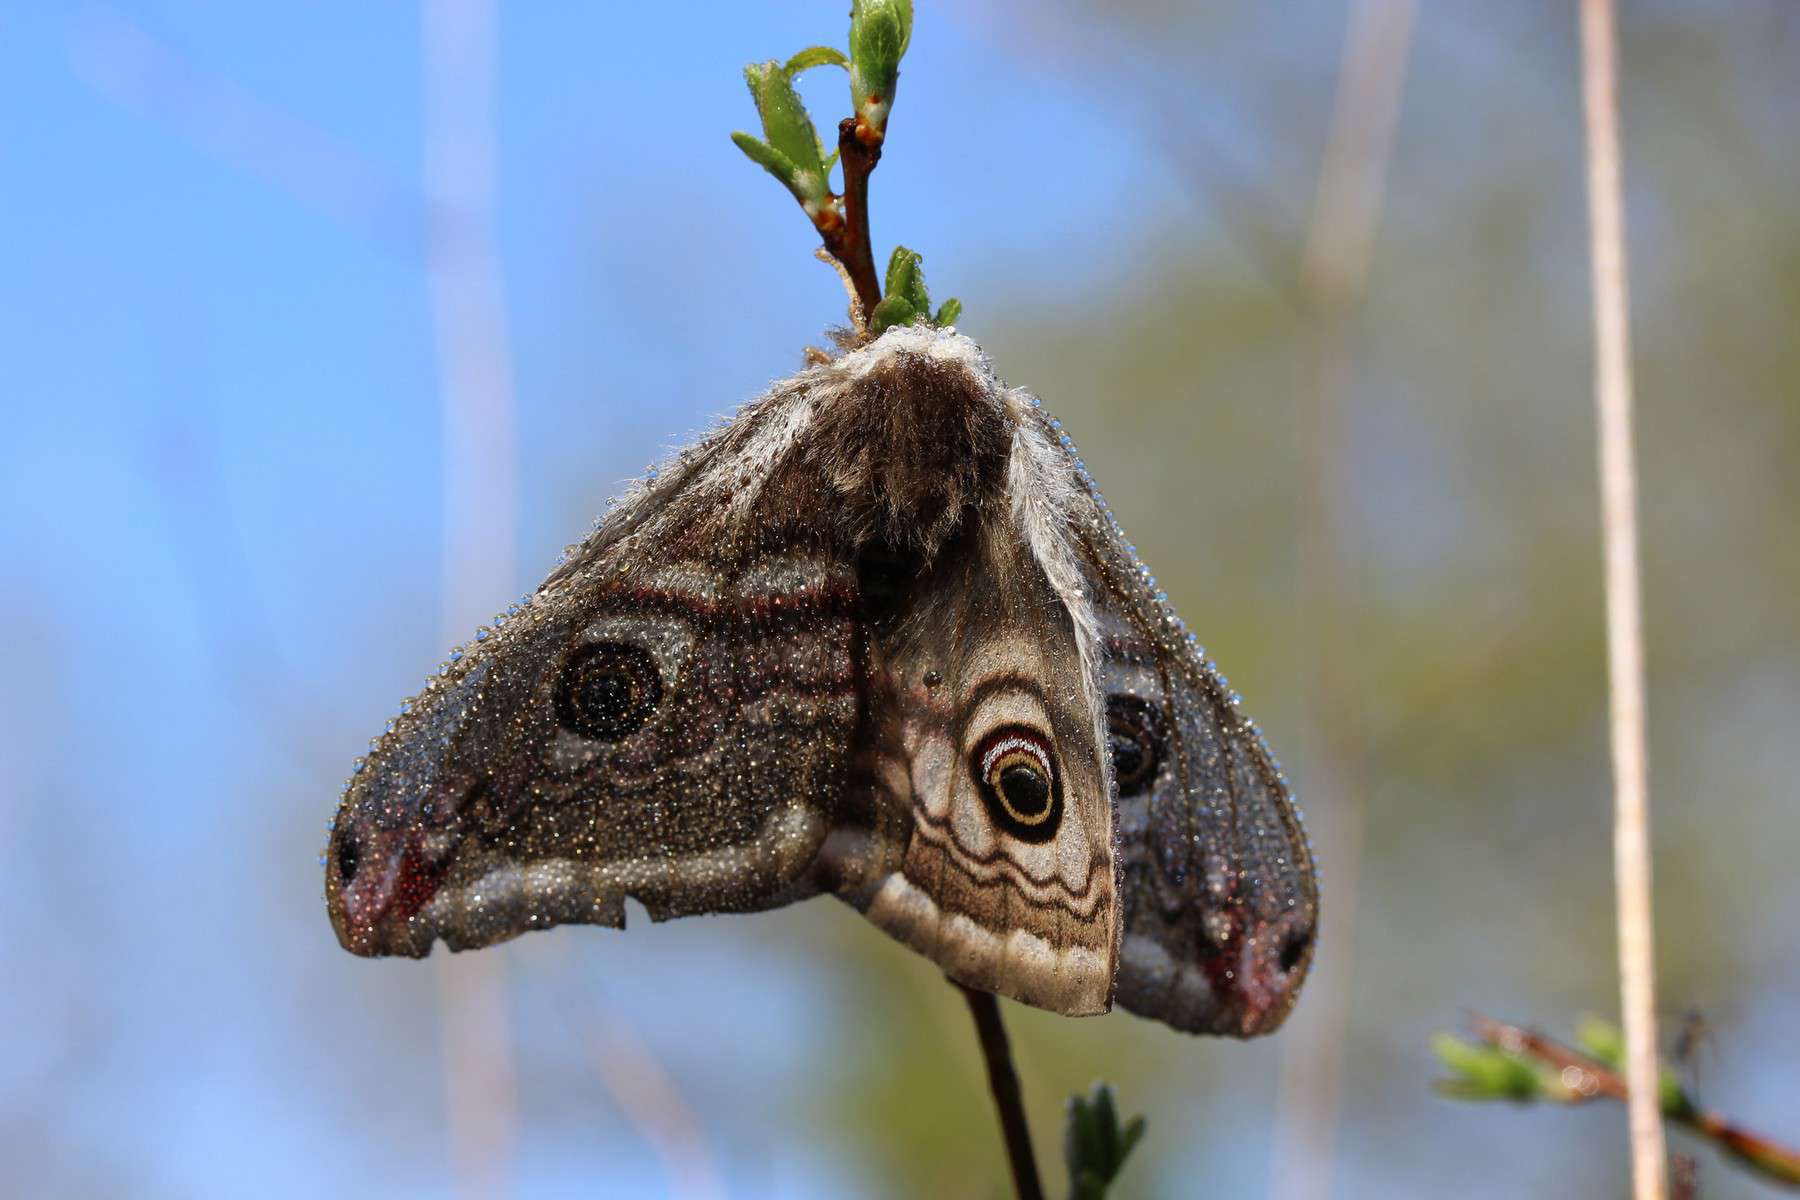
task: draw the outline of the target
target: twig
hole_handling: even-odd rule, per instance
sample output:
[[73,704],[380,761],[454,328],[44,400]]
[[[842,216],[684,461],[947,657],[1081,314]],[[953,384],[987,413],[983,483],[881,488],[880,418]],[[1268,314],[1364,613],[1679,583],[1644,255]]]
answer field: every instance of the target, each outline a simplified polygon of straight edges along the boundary
[[865,314],[872,314],[881,299],[881,287],[873,253],[868,211],[868,179],[880,160],[882,147],[880,138],[867,141],[859,132],[856,117],[846,117],[839,124],[839,159],[843,174],[842,223],[820,223],[819,227],[826,249],[844,268],[849,275]]
[[[1562,1098],[1570,1103],[1603,1097],[1629,1103],[1631,1092],[1625,1077],[1601,1061],[1534,1030],[1478,1014],[1469,1015],[1470,1031],[1479,1039],[1507,1053],[1534,1059],[1561,1071]],[[1746,1129],[1721,1114],[1698,1107],[1685,1092],[1676,1091],[1666,1100],[1656,1085],[1644,1090],[1651,1104],[1657,1108],[1659,1123],[1663,1115],[1715,1143],[1722,1149],[1773,1180],[1800,1185],[1800,1150]],[[1660,1080],[1659,1064],[1650,1079]]]
[[1615,10],[1612,0],[1582,0],[1580,21],[1595,324],[1597,347],[1595,377],[1605,569],[1611,739],[1614,780],[1614,847],[1622,1014],[1626,1046],[1626,1078],[1634,1084],[1628,1107],[1635,1200],[1661,1200],[1666,1194],[1666,1147],[1656,1088],[1658,1076],[1643,653],[1628,319],[1628,290],[1617,107]]
[[831,268],[839,277],[845,289],[848,300],[848,314],[852,329],[858,338],[867,338],[869,331],[868,311],[864,306],[854,281],[841,261],[832,256],[823,246],[815,250],[815,256]]
[[670,1195],[686,1200],[709,1200],[727,1195],[726,1185],[709,1151],[700,1122],[673,1079],[635,1030],[624,1020],[603,1010],[587,1015],[584,1041],[596,1073],[617,1105],[660,1158],[669,1177]]
[[1415,13],[1414,0],[1360,0],[1350,8],[1328,141],[1321,167],[1299,279],[1311,368],[1303,401],[1305,474],[1300,590],[1314,684],[1309,715],[1315,765],[1311,781],[1316,852],[1333,872],[1331,893],[1324,905],[1323,953],[1309,985],[1310,997],[1282,1046],[1278,1092],[1278,1119],[1268,1193],[1276,1200],[1311,1200],[1329,1195],[1342,1096],[1343,1060],[1355,955],[1352,951],[1368,779],[1366,735],[1354,694],[1358,670],[1353,626],[1358,600],[1353,534],[1342,515],[1355,507],[1343,401],[1353,370],[1351,317],[1364,289],[1379,221],[1404,84]]
[[[495,597],[511,594],[514,568],[515,428],[511,357],[493,216],[499,140],[494,126],[496,8],[492,0],[422,0],[421,15],[425,93],[423,158],[428,210],[426,261],[440,380],[445,462],[444,523],[447,537],[442,618],[447,641],[463,638],[493,609]],[[506,1195],[517,1118],[514,1049],[508,1014],[507,956],[491,949],[483,954],[437,958],[437,978],[453,1168],[459,1193],[470,1198]]]
[[[1165,157],[1179,173],[1194,202],[1269,290],[1296,310],[1301,306],[1292,265],[1299,224],[1284,208],[1282,195],[1237,159],[1236,152],[1199,122],[1186,77],[1165,83],[1162,72],[1142,70],[1143,47],[1116,32],[1118,22],[1084,20],[1097,6],[1044,0],[1013,0],[1001,4],[944,6],[944,16],[963,21],[985,44],[991,56],[1008,55],[1033,72],[1054,71],[1072,87],[1086,87],[1086,99],[1111,108],[1120,134],[1141,137],[1156,157]],[[1123,73],[1131,75],[1131,88],[1112,86]],[[1185,112],[1184,120],[1170,121],[1173,112]]]
[[1012,1061],[1009,1043],[995,995],[968,987],[951,980],[967,1000],[977,1031],[1008,1154],[1017,1200],[1042,1200],[1043,1193],[1024,1110],[1018,1079]]

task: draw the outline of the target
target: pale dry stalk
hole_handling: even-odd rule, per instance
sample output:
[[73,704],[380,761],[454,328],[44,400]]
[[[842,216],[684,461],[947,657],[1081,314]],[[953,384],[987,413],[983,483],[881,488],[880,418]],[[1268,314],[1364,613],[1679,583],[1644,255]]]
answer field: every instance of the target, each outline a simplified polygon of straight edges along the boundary
[[[444,644],[462,640],[491,615],[515,583],[515,411],[510,351],[494,228],[498,141],[494,120],[496,13],[492,0],[425,0],[421,5],[426,259],[438,368],[444,443]],[[439,960],[436,969],[452,1167],[458,1192],[467,1198],[505,1195],[516,1123],[514,1052],[508,1012],[506,957],[503,949]]]
[[1611,749],[1614,778],[1614,849],[1622,1014],[1625,1036],[1632,1174],[1635,1200],[1663,1200],[1667,1193],[1665,1136],[1659,1107],[1643,648],[1628,318],[1628,291],[1618,118],[1616,14],[1612,0],[1582,0],[1580,19],[1596,351],[1595,374],[1608,651]]
[[1304,472],[1309,484],[1303,512],[1300,594],[1312,680],[1310,724],[1313,744],[1307,795],[1317,855],[1330,873],[1331,888],[1322,901],[1321,951],[1306,996],[1283,1040],[1270,1192],[1278,1200],[1316,1200],[1331,1193],[1352,975],[1354,922],[1364,819],[1364,734],[1353,694],[1356,587],[1343,513],[1355,511],[1345,445],[1343,399],[1351,374],[1349,320],[1363,291],[1383,203],[1415,17],[1414,0],[1359,0],[1350,7],[1336,95],[1300,272],[1310,368],[1303,399]]

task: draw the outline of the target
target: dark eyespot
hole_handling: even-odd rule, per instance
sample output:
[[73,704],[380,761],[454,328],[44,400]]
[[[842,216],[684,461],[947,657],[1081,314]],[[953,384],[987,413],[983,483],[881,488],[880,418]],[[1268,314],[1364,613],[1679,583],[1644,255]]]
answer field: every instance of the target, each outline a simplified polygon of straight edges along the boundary
[[341,883],[347,885],[353,880],[359,866],[359,847],[354,833],[347,830],[340,832],[336,840],[336,858],[339,876]]
[[1122,797],[1137,795],[1147,791],[1156,779],[1163,760],[1166,741],[1165,723],[1160,707],[1136,696],[1115,694],[1108,697],[1108,728],[1117,794]]
[[617,741],[637,731],[650,719],[662,697],[662,679],[652,656],[637,646],[615,642],[605,642],[578,649],[563,670],[554,701],[560,725],[584,737],[602,741]]
[[1036,731],[1020,726],[1006,726],[988,734],[970,757],[970,769],[994,823],[1015,838],[1028,842],[1045,842],[1055,835],[1062,813],[1060,781],[1048,741]]
[[1279,958],[1279,967],[1285,973],[1292,972],[1304,957],[1313,940],[1311,930],[1302,930],[1291,934],[1284,943]]

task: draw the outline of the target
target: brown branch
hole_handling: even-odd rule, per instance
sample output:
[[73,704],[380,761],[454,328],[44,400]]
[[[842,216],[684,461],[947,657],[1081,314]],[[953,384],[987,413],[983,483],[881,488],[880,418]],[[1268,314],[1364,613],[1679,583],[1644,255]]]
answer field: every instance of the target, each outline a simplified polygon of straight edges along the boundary
[[[1476,1037],[1507,1053],[1531,1058],[1560,1069],[1568,1103],[1601,1097],[1628,1102],[1629,1090],[1625,1079],[1612,1067],[1538,1032],[1478,1014],[1470,1014],[1470,1028]],[[1800,1151],[1742,1127],[1719,1113],[1699,1108],[1685,1092],[1678,1092],[1674,1102],[1663,1107],[1666,1118],[1699,1134],[1768,1178],[1788,1184],[1800,1184]]]
[[1009,1043],[995,995],[968,987],[951,980],[967,1000],[976,1027],[1005,1141],[1018,1200],[1043,1200],[1043,1194],[1024,1111],[1019,1083],[1012,1061]]
[[868,215],[868,179],[881,157],[882,146],[879,138],[869,143],[858,135],[856,117],[848,117],[839,123],[839,160],[843,170],[844,190],[841,199],[841,221],[820,221],[818,226],[827,250],[848,272],[865,314],[872,315],[881,298],[881,286],[874,259]]

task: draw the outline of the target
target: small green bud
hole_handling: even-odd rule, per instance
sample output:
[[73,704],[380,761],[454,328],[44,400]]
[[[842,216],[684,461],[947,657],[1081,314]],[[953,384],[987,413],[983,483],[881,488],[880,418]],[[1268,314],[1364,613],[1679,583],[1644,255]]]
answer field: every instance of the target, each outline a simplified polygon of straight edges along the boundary
[[949,298],[941,305],[932,320],[933,325],[942,328],[954,326],[962,311],[962,302],[956,298]]
[[913,19],[912,0],[853,0],[850,40],[850,82],[859,135],[867,142],[878,144],[884,137],[897,83],[900,62],[910,42]]
[[929,311],[929,301],[923,277],[921,255],[902,246],[897,246],[892,254],[885,274],[884,291],[886,295],[904,297],[917,312]]

